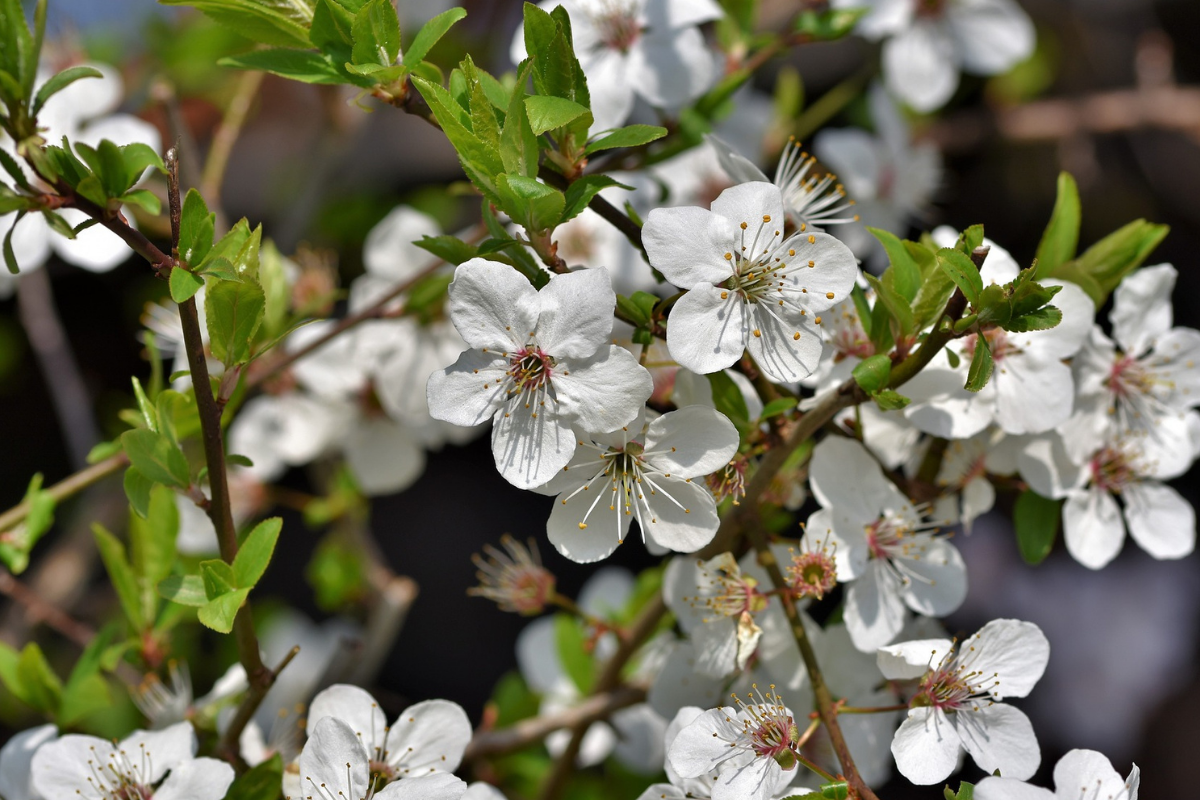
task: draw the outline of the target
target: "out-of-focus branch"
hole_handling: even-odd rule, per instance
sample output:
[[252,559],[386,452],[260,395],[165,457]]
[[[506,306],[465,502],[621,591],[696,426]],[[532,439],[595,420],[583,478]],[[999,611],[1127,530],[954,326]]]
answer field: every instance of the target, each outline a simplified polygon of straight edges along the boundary
[[[115,473],[128,465],[128,460],[124,453],[120,452],[75,473],[43,490],[57,501],[67,498],[92,485],[106,477]],[[0,514],[0,532],[7,531],[24,520],[30,512],[29,504],[23,502]]]
[[924,136],[945,151],[969,151],[994,137],[1021,142],[1054,142],[1083,135],[1114,134],[1146,129],[1172,130],[1200,138],[1200,87],[1164,85],[1094,93],[1074,98],[1046,99],[984,113],[964,111],[949,115],[929,128]]
[[503,755],[521,749],[542,739],[554,731],[566,728],[579,728],[607,718],[616,711],[644,701],[647,691],[646,687],[639,685],[625,685],[606,692],[593,695],[576,705],[554,714],[526,719],[506,728],[495,730],[485,730],[477,732],[466,749],[463,760],[467,762],[481,758]]
[[[8,570],[0,569],[0,593],[10,598],[25,609],[26,622],[31,627],[41,623],[45,624],[82,648],[86,648],[97,632],[89,626],[73,618],[55,605],[44,600],[32,589],[13,576]],[[8,642],[16,647],[19,642]]]
[[242,74],[233,97],[218,128],[214,134],[199,186],[200,194],[207,199],[210,207],[218,209],[218,231],[227,228],[220,196],[225,174],[233,148],[247,119],[252,104],[261,86],[265,72],[249,71]]

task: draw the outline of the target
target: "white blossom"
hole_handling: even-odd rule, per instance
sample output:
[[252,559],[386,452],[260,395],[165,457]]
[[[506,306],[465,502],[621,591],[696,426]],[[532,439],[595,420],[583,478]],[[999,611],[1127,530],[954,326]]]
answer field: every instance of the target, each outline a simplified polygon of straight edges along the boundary
[[947,639],[915,640],[881,648],[877,657],[881,672],[889,680],[918,680],[916,691],[909,701],[910,711],[893,738],[892,750],[899,771],[913,783],[926,785],[942,782],[956,769],[961,751],[965,749],[982,770],[1022,779],[1032,776],[1040,763],[1040,752],[1031,724],[1023,712],[1000,701],[1009,697],[1025,697],[1042,676],[1049,658],[1049,644],[1036,624],[1002,618],[990,622],[961,644]]
[[430,411],[434,417],[459,425],[477,425],[493,418],[492,447],[498,471],[515,486],[528,489],[546,483],[572,459],[578,442],[572,427],[591,432],[615,430],[632,421],[652,391],[652,379],[628,351],[606,343],[612,329],[615,298],[606,270],[599,268],[555,276],[539,291],[510,266],[475,258],[459,266],[449,289],[451,319],[470,348],[453,365],[431,375],[427,389]]
[[0,796],[7,800],[42,800],[42,796],[34,790],[32,783],[32,762],[35,754],[42,745],[55,739],[59,733],[53,723],[28,729],[15,734],[0,749]]
[[1055,792],[1008,777],[987,777],[975,785],[974,794],[975,800],[1137,800],[1140,783],[1140,770],[1134,763],[1128,778],[1122,779],[1105,756],[1099,752],[1083,749],[1076,749],[1070,751],[1059,760],[1054,769]]
[[754,182],[731,187],[713,202],[711,211],[693,207],[656,209],[648,215],[642,235],[651,264],[676,285],[689,291],[671,309],[667,335],[669,350],[679,364],[698,373],[710,373],[733,365],[747,349],[765,375],[779,382],[795,382],[814,371],[821,355],[820,314],[848,295],[857,274],[855,258],[838,239],[819,232],[783,237],[783,203],[779,189],[770,183]]

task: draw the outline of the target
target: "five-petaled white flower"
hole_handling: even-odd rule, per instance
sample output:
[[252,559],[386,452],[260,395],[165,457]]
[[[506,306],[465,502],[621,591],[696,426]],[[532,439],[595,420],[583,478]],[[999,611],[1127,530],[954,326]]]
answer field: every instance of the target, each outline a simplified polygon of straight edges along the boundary
[[890,37],[883,47],[882,66],[888,90],[920,112],[934,111],[950,99],[959,84],[959,71],[980,75],[993,75],[1005,72],[1033,53],[1036,39],[1033,23],[1014,0],[834,0],[834,7],[871,9],[858,23],[858,32],[873,40]]
[[655,544],[679,552],[694,552],[709,543],[720,524],[714,498],[703,482],[692,481],[724,467],[738,450],[739,433],[722,413],[695,404],[666,414],[643,426],[639,418],[633,425],[605,435],[590,434],[580,439],[574,459],[537,492],[559,495],[547,523],[547,535],[562,555],[583,564],[608,557],[624,540],[635,518],[644,537]]
[[157,800],[222,800],[234,777],[233,769],[222,761],[210,758],[195,758],[197,741],[191,722],[181,722],[160,731],[136,731],[119,743],[85,735],[69,734],[41,746],[32,758],[33,788],[45,798],[79,798],[83,800],[140,800],[153,797]]
[[[717,63],[697,26],[724,16],[720,6],[712,0],[545,0],[537,5],[546,11],[562,5],[571,19],[573,44],[588,83],[595,131],[603,130],[621,125],[633,110],[636,94],[659,108],[674,109],[704,93],[718,76]],[[522,29],[518,29],[509,54],[515,64],[527,57]]]
[[1134,763],[1128,778],[1122,779],[1105,756],[1093,750],[1077,749],[1070,751],[1059,760],[1054,769],[1055,791],[1032,786],[1022,781],[1007,777],[987,777],[974,787],[974,799],[979,800],[1137,800],[1140,783],[1140,769]]
[[737,707],[719,707],[705,711],[681,729],[668,750],[669,764],[680,779],[701,778],[714,772],[718,775],[711,788],[711,800],[768,800],[795,777],[797,761],[794,748],[798,745],[799,730],[793,714],[772,687],[764,696],[755,684],[745,700],[733,695]]
[[847,297],[859,272],[853,254],[838,240],[824,233],[800,233],[784,238],[784,210],[780,189],[770,183],[752,182],[728,188],[712,203],[711,211],[695,207],[656,209],[649,213],[642,233],[650,263],[676,285],[689,291],[672,308],[666,337],[671,355],[684,367],[705,374],[721,370],[736,362],[747,348],[765,375],[778,382],[795,382],[813,372],[821,356],[820,313]]
[[871,651],[894,640],[905,623],[905,606],[924,615],[943,616],[954,611],[964,600],[967,588],[965,564],[958,550],[944,538],[936,537],[923,520],[922,508],[916,507],[885,477],[878,464],[857,440],[829,437],[815,448],[811,466],[811,489],[823,507],[807,520],[808,535],[824,537],[835,547],[838,580],[848,582],[844,618],[854,644],[863,651]]
[[1000,701],[1007,697],[1025,697],[1043,674],[1049,657],[1049,642],[1034,623],[1007,619],[993,620],[960,645],[945,639],[915,640],[881,648],[877,656],[880,669],[889,680],[918,680],[916,692],[909,701],[909,714],[893,738],[892,749],[899,771],[913,783],[926,785],[941,782],[955,770],[962,748],[967,751],[982,770],[1020,779],[1032,777],[1040,762],[1040,751],[1031,724],[1023,712]]
[[607,343],[612,329],[615,298],[606,269],[598,268],[554,276],[539,292],[511,266],[476,258],[459,265],[449,289],[449,313],[454,324],[470,348],[453,365],[430,375],[427,391],[431,416],[466,427],[493,419],[492,446],[498,471],[520,489],[545,484],[571,460],[578,440],[573,428],[591,432],[616,430],[632,421],[653,390],[651,376],[628,351]]

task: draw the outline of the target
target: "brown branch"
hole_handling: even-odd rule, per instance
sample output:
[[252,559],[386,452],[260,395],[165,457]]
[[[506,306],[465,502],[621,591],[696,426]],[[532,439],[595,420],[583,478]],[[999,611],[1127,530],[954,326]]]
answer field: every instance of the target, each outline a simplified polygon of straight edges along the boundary
[[38,594],[16,578],[7,570],[0,569],[0,592],[25,608],[26,622],[31,626],[44,623],[82,648],[86,648],[96,634],[95,630],[86,624],[75,619],[56,606],[42,599]]
[[[56,502],[71,496],[89,487],[106,477],[115,473],[129,464],[128,460],[124,452],[120,452],[69,476],[42,491],[54,498]],[[7,531],[26,519],[31,509],[28,503],[23,502],[0,514],[0,532]]]

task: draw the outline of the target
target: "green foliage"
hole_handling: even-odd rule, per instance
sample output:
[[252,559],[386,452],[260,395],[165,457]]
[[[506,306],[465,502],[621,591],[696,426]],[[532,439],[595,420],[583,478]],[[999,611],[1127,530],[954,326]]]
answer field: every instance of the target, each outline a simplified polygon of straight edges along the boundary
[[1023,559],[1031,565],[1040,564],[1049,554],[1053,548],[1060,524],[1062,500],[1054,500],[1043,497],[1032,490],[1024,490],[1016,500],[1013,513],[1013,523],[1019,549]]
[[315,600],[320,608],[330,611],[341,609],[361,601],[368,590],[366,567],[361,549],[351,538],[335,530],[322,538],[306,568],[305,577],[315,593]]
[[990,379],[994,368],[994,360],[989,341],[984,335],[977,335],[975,341],[975,348],[968,371],[968,375],[965,387],[968,391],[977,392],[981,390]]
[[1077,186],[1072,176],[1066,172],[1061,172],[1058,178],[1057,187],[1057,196],[1051,218],[1044,232],[1037,249],[1035,278],[1044,278],[1053,275],[1066,263],[1074,259],[1078,243],[1081,215],[1080,200]]
[[205,308],[212,355],[228,367],[248,362],[251,355],[250,349],[253,338],[264,317],[265,307],[265,296],[261,287],[250,281],[210,280],[205,299]]
[[714,407],[728,418],[740,429],[744,429],[749,423],[749,414],[745,398],[737,384],[723,371],[717,371],[706,375],[712,390],[712,395]]
[[178,445],[167,436],[149,429],[138,429],[124,432],[120,438],[122,446],[132,465],[142,476],[153,482],[180,488],[187,488],[191,483],[190,472],[186,458]]
[[509,726],[521,720],[536,716],[539,709],[539,701],[535,694],[531,691],[520,673],[516,671],[509,671],[502,676],[495,686],[489,704],[496,711],[496,726],[500,728]]
[[588,108],[568,99],[560,97],[535,95],[525,98],[524,102],[528,119],[534,134],[538,135],[564,127],[573,121],[590,112]]
[[584,622],[568,614],[562,613],[554,616],[555,639],[557,654],[565,671],[581,695],[588,695],[595,680],[594,668],[595,664],[587,638]]
[[235,779],[225,796],[225,800],[276,800],[279,796],[282,783],[283,765],[281,756],[277,753],[269,759],[261,763]]
[[983,285],[979,270],[961,248],[943,248],[937,252],[938,265],[960,290],[973,307],[978,307]]
[[974,794],[973,795],[974,785],[968,782],[960,782],[960,787],[957,793],[951,790],[948,785],[944,787],[944,796],[945,800],[973,800]]
[[264,520],[254,527],[242,542],[232,565],[236,586],[244,588],[253,588],[264,573],[271,559],[282,525],[282,518],[275,517]]
[[818,10],[806,10],[800,13],[797,19],[795,28],[796,32],[805,34],[816,40],[833,40],[843,38],[851,32],[858,21],[870,9],[861,7],[857,8]]
[[21,574],[28,566],[30,552],[39,539],[47,532],[53,523],[56,502],[53,496],[42,489],[43,476],[39,472],[31,478],[22,502],[27,506],[28,510],[24,522],[0,535],[0,561],[14,574]]
[[13,695],[26,704],[48,716],[56,715],[61,704],[63,689],[62,682],[50,667],[42,651],[36,643],[30,642],[19,652],[6,644],[0,642],[0,680]]
[[309,32],[314,12],[315,0],[158,0],[165,6],[188,6],[196,8],[218,22],[258,42],[267,44],[302,48],[310,45]]
[[668,133],[667,129],[659,126],[640,124],[635,124],[616,129],[592,141],[584,150],[587,155],[610,149],[637,147],[665,137]]
[[852,374],[857,384],[869,395],[873,395],[886,388],[890,378],[891,368],[891,360],[888,355],[878,354],[862,360],[854,368]]
[[190,189],[183,200],[181,211],[179,243],[179,258],[189,266],[197,267],[201,265],[213,247],[215,213],[210,213],[204,200],[196,189]]
[[765,405],[759,417],[761,421],[778,415],[786,413],[798,405],[798,400],[793,397],[782,397],[771,401]]

